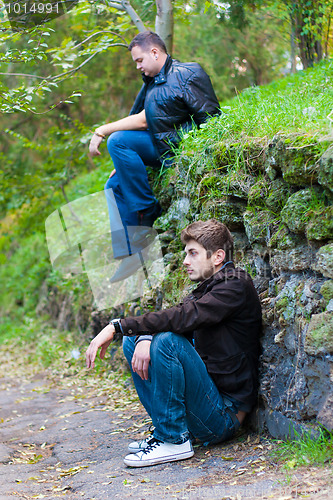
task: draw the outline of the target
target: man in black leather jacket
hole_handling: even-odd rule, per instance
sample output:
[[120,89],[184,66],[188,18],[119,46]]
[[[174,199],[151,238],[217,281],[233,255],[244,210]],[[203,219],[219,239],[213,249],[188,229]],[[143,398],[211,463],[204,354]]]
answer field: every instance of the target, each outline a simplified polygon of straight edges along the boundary
[[[148,181],[146,166],[159,168],[163,162],[170,162],[171,145],[179,142],[183,133],[203,123],[210,117],[219,113],[219,104],[208,76],[198,63],[184,63],[171,59],[162,40],[157,34],[148,31],[138,34],[128,46],[134,62],[142,74],[144,83],[136,99],[129,116],[117,121],[98,127],[95,131],[90,143],[89,150],[92,156],[100,155],[99,146],[102,140],[108,136],[107,146],[115,168],[105,186],[105,190],[111,190],[115,198],[122,222],[125,228],[129,226],[152,226],[154,221],[161,213],[161,207],[153,194]],[[115,257],[124,258],[132,253],[130,245],[113,245]],[[108,212],[112,211],[110,200]],[[110,214],[110,220],[112,228],[112,214]]]

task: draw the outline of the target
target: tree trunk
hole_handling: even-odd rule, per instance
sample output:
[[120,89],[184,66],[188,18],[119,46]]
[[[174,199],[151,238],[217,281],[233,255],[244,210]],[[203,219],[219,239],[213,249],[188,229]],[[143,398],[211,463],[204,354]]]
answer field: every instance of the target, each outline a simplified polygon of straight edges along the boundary
[[157,13],[155,23],[155,30],[158,35],[162,38],[166,45],[169,54],[172,55],[173,35],[173,15],[172,0],[156,0]]
[[295,33],[298,40],[300,55],[304,69],[312,67],[315,62],[319,62],[322,58],[322,48],[320,36],[322,28],[322,15],[320,11],[320,2],[312,1],[310,5],[305,5],[304,0],[299,0],[293,4],[293,15],[295,26]]
[[291,73],[296,73],[296,49],[295,30],[295,26],[292,17],[290,17],[290,22],[291,28],[290,35],[290,39],[291,59]]

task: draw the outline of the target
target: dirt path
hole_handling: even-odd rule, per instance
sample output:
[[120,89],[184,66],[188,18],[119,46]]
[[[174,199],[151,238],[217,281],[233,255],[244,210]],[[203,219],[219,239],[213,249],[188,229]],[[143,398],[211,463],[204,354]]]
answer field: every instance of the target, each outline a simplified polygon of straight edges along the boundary
[[75,375],[56,380],[47,373],[42,373],[28,377],[21,372],[16,378],[0,378],[0,500],[45,498],[52,499],[63,497],[68,499],[103,500],[120,498],[153,499],[167,498],[186,499],[279,499],[304,498],[318,500],[333,498],[333,485],[332,474],[329,469],[317,468],[301,470],[289,475],[271,463],[269,456],[270,441],[255,435],[242,435],[223,445],[208,448],[199,446],[193,458],[185,461],[139,469],[127,468],[123,463],[128,441],[142,437],[149,427],[147,416],[141,406],[133,396],[135,392],[129,387],[126,392],[111,379],[106,380],[101,387],[100,379],[82,384]]

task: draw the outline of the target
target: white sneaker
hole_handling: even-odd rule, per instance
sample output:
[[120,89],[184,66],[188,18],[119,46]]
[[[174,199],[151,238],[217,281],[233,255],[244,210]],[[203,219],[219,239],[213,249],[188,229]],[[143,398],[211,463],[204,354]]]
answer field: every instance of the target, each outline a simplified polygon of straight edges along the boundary
[[128,449],[129,453],[135,454],[146,449],[150,442],[150,441],[154,440],[154,437],[153,436],[149,436],[144,440],[131,442],[128,446]]
[[135,454],[127,455],[124,460],[125,465],[133,467],[143,467],[148,466],[191,458],[194,454],[191,442],[189,440],[182,444],[176,444],[159,441],[154,438],[152,438],[147,445],[145,449]]

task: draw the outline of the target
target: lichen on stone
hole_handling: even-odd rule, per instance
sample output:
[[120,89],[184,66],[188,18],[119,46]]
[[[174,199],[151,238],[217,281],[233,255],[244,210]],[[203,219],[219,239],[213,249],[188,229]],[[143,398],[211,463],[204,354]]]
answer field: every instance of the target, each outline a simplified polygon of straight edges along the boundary
[[305,350],[308,354],[313,355],[323,354],[328,353],[333,353],[333,313],[327,312],[312,315],[306,336],[305,341]]
[[315,271],[319,271],[322,275],[329,278],[333,278],[333,243],[330,243],[321,247],[318,251],[316,256],[316,260],[312,267]]
[[333,280],[331,279],[329,280],[328,280],[321,286],[320,291],[321,295],[322,295],[325,302],[325,306],[329,303],[332,298],[333,300]]

